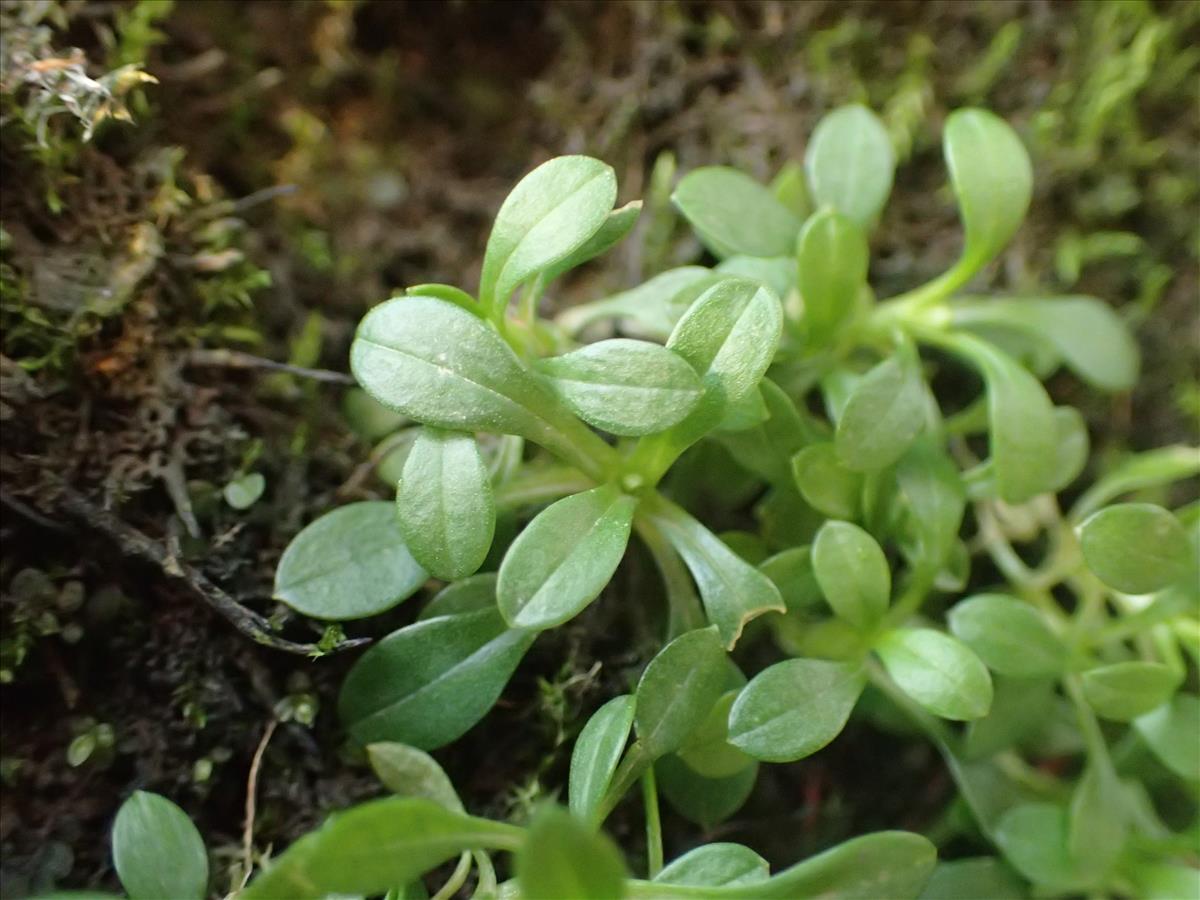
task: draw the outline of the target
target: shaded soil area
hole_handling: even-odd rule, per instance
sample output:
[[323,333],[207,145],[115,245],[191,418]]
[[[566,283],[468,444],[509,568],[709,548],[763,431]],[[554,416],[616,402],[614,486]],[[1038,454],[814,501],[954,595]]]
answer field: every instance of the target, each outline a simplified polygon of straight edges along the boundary
[[[396,288],[434,281],[474,287],[491,216],[519,175],[553,154],[590,153],[616,166],[623,202],[645,195],[654,166],[735,165],[764,180],[801,153],[815,121],[836,104],[862,100],[881,111],[903,155],[891,203],[873,242],[872,282],[881,297],[921,283],[953,262],[961,242],[938,145],[942,119],[955,106],[985,104],[1014,123],[1033,153],[1037,187],[1030,218],[1002,262],[979,279],[979,291],[1094,293],[1117,305],[1136,327],[1146,361],[1144,382],[1131,396],[1099,398],[1062,376],[1051,392],[1086,412],[1098,455],[1194,439],[1197,388],[1200,128],[1197,87],[1200,5],[1043,3],[399,2],[292,3],[179,0],[173,7],[118,3],[63,4],[51,46],[81,48],[98,72],[141,61],[157,80],[130,93],[131,124],[107,122],[87,144],[69,117],[55,117],[44,147],[19,119],[33,108],[33,89],[5,74],[4,177],[0,271],[4,332],[0,376],[2,766],[0,893],[16,897],[50,887],[114,886],[106,833],[119,802],[137,787],[166,793],[193,815],[219,864],[212,886],[223,894],[240,860],[247,771],[268,721],[289,716],[264,752],[255,824],[256,845],[282,847],[333,811],[380,789],[336,722],[336,691],[356,649],[311,658],[259,645],[210,609],[194,579],[121,550],[119,536],[67,502],[72,496],[110,514],[279,628],[286,639],[329,647],[341,638],[271,603],[273,565],[298,528],[339,502],[390,495],[385,482],[361,468],[373,447],[350,429],[340,406],[347,387],[206,352],[216,348],[340,374],[357,318]],[[473,812],[517,818],[564,786],[571,739],[595,707],[633,682],[658,641],[660,601],[649,561],[635,549],[605,596],[573,623],[540,639],[493,712],[462,740],[437,753]],[[778,864],[875,827],[931,828],[954,792],[931,748],[862,721],[824,752],[793,766],[766,767],[746,808],[710,834],[667,814],[668,854],[714,837],[748,843]],[[637,233],[606,258],[583,268],[547,298],[548,309],[596,298],[670,265],[701,259],[700,247],[653,196]],[[222,497],[226,484],[252,472],[266,477],[262,499],[239,510]],[[348,637],[378,637],[414,618],[417,603],[345,629]],[[614,819],[613,833],[637,858],[641,817],[633,808]],[[775,657],[767,641],[748,641],[739,661],[751,672]],[[14,17],[33,4],[5,4]]]

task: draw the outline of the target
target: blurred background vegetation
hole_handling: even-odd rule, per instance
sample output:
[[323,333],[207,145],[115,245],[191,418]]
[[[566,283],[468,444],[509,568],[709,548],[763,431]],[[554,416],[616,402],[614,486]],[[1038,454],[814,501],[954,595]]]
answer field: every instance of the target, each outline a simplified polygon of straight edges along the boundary
[[[708,164],[737,165],[765,181],[803,153],[806,137],[821,114],[842,102],[865,101],[884,116],[902,164],[873,251],[872,282],[883,297],[933,277],[955,258],[960,238],[938,146],[945,114],[963,104],[987,105],[1015,125],[1034,157],[1036,193],[1028,222],[979,290],[1094,294],[1114,303],[1135,327],[1146,361],[1141,387],[1118,399],[1080,396],[1070,380],[1051,384],[1059,399],[1085,410],[1099,457],[1195,438],[1200,408],[1200,2],[821,2],[437,2],[338,0],[300,2],[0,0],[0,338],[2,699],[0,893],[13,897],[54,886],[112,885],[104,835],[120,799],[136,786],[162,791],[185,805],[232,871],[237,862],[247,766],[268,719],[286,720],[266,756],[256,831],[280,847],[332,809],[376,791],[328,712],[347,659],[339,654],[314,662],[257,646],[197,601],[195,584],[132,554],[121,538],[153,541],[295,636],[327,648],[339,637],[283,616],[269,601],[273,565],[286,541],[319,510],[389,490],[363,466],[383,425],[343,386],[262,368],[259,359],[342,372],[353,326],[369,306],[409,283],[446,282],[474,289],[489,221],[510,185],[549,155],[588,152],[616,166],[624,201],[645,196],[648,208],[633,238],[565,283],[549,304],[590,301],[702,252],[676,223],[667,202],[673,173]],[[474,810],[517,817],[563,781],[568,743],[592,709],[642,664],[641,648],[610,641],[604,603],[539,643],[494,713],[441,757]],[[774,847],[783,860],[873,825],[929,829],[953,790],[930,750],[862,729],[776,783],[764,777],[746,815],[722,826],[722,836],[770,850],[782,817],[801,817],[808,847]],[[697,836],[675,822],[676,850]]]

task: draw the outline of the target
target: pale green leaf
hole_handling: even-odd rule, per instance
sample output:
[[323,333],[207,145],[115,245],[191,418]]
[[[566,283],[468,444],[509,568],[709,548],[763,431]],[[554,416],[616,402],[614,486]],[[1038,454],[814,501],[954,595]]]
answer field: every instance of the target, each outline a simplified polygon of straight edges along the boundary
[[1181,675],[1163,663],[1140,661],[1128,661],[1091,668],[1082,674],[1084,697],[1100,717],[1121,721],[1130,721],[1146,714],[1167,702],[1180,684]]
[[826,207],[815,213],[805,222],[797,243],[799,270],[798,285],[803,304],[802,324],[806,330],[809,347],[824,348],[839,328],[853,316],[867,278],[869,253],[865,231],[852,220]]
[[393,793],[402,796],[427,798],[452,811],[462,813],[466,811],[450,779],[440,765],[428,754],[418,748],[398,742],[377,742],[366,746],[369,763],[380,781]]
[[655,882],[702,887],[712,887],[728,885],[749,885],[763,882],[769,878],[769,863],[747,847],[732,843],[711,843],[697,847],[672,861],[653,878]]
[[165,797],[144,791],[135,791],[121,806],[113,826],[112,849],[114,865],[122,885],[132,900],[161,900],[166,897],[181,900],[201,900],[206,896],[209,872],[207,852],[200,834],[185,812]]
[[838,421],[835,436],[835,448],[842,463],[852,470],[865,471],[880,469],[890,465],[900,458],[925,425],[925,390],[917,364],[901,351],[875,366],[856,384]]
[[865,106],[856,104],[839,107],[822,118],[814,129],[805,153],[805,165],[811,196],[817,205],[832,207],[864,228],[872,224],[884,207],[891,189],[896,161],[890,138],[881,120]]
[[1127,594],[1145,594],[1160,590],[1189,576],[1194,571],[1194,551],[1182,525],[1169,511],[1152,504],[1130,503],[1111,506],[1096,513],[1079,526],[1080,543],[1087,566],[1108,586]]
[[568,795],[570,811],[582,822],[593,822],[620,759],[633,724],[635,701],[632,695],[621,695],[607,702],[591,716],[576,739],[570,762]]
[[989,673],[981,660],[965,645],[952,637],[931,629],[898,629],[886,633],[876,644],[875,648],[888,673],[901,689],[925,708],[941,717],[954,720],[968,720],[981,718],[987,714],[992,702],[993,690]]
[[825,515],[837,519],[854,519],[860,515],[863,486],[863,476],[843,465],[832,442],[819,442],[804,448],[792,457],[791,464],[794,481],[802,497],[815,509]]
[[1067,664],[1067,650],[1060,639],[1051,631],[1041,614],[1029,604],[1001,594],[981,594],[960,601],[948,612],[947,619],[951,632],[969,647],[995,672],[1014,677],[1054,676],[1060,674]]
[[688,173],[677,185],[672,200],[707,247],[721,258],[740,254],[759,257],[776,257],[790,255],[800,223],[788,208],[778,201],[769,190],[745,174],[727,167],[704,167]]
[[852,523],[829,521],[818,531],[812,550],[815,576],[825,597],[836,614],[860,631],[868,631],[880,622],[888,607],[891,588],[891,576],[887,561],[879,544],[865,531]]

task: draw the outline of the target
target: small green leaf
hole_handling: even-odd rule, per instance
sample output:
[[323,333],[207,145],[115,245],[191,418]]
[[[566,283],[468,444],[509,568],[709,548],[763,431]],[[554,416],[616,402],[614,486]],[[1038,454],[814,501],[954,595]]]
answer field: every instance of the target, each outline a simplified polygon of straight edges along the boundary
[[1122,494],[1170,483],[1200,474],[1200,448],[1183,446],[1173,446],[1131,455],[1093,484],[1076,503],[1071,512],[1072,519],[1079,521]]
[[577,334],[593,322],[608,318],[621,319],[622,331],[653,339],[666,341],[679,318],[699,295],[722,279],[720,275],[703,266],[685,266],[662,272],[637,286],[602,299],[566,309],[556,320],[570,334]]
[[563,260],[546,269],[543,274],[544,280],[550,282],[567,272],[605,253],[626,237],[636,224],[640,215],[643,204],[641,200],[636,200],[609,212],[599,229],[579,248]]
[[685,819],[707,829],[728,818],[741,808],[753,790],[757,779],[759,766],[757,762],[733,775],[721,778],[707,778],[694,771],[676,755],[670,754],[656,761],[655,771],[659,789],[672,808]]
[[920,895],[920,900],[963,900],[970,897],[985,898],[989,900],[1026,900],[1027,895],[1022,882],[1012,870],[1000,860],[990,857],[980,857],[939,862],[924,890]]
[[790,159],[782,167],[770,183],[769,188],[776,198],[796,216],[802,220],[811,212],[811,205],[803,164]]
[[750,256],[735,256],[724,260],[715,267],[714,271],[721,274],[741,277],[755,281],[768,288],[781,299],[786,298],[796,286],[798,273],[797,261],[793,253],[786,256],[765,258]]
[[1032,168],[1027,152],[1015,132],[1002,119],[983,109],[960,109],[948,116],[943,137],[943,149],[966,235],[962,257],[955,267],[957,284],[962,284],[1003,250],[1022,222],[1030,202],[1032,191]]
[[609,218],[617,193],[616,177],[612,168],[601,161],[584,156],[564,156],[552,159],[537,167],[520,181],[501,206],[489,237],[481,275],[480,300],[486,310],[505,306],[510,295],[524,281],[566,259],[584,247]]
[[1049,628],[1040,614],[1028,604],[1002,594],[982,594],[959,602],[949,612],[947,619],[951,632],[969,647],[995,672],[1015,677],[1055,676],[1062,673],[1067,661],[1067,649]]
[[1056,462],[1054,475],[1049,483],[1051,491],[1059,491],[1070,485],[1083,471],[1087,464],[1090,448],[1090,441],[1086,423],[1080,412],[1072,407],[1063,406],[1054,408],[1054,418],[1057,436]]
[[320,900],[330,895],[382,895],[397,884],[405,884],[469,849],[488,848],[515,851],[523,845],[524,833],[519,827],[460,814],[422,797],[392,797],[365,803],[329,818],[325,825],[291,845],[239,895],[240,900]]
[[607,702],[591,716],[577,737],[570,761],[568,797],[570,812],[583,822],[593,822],[625,747],[634,719],[635,699],[630,695],[621,695]]
[[707,391],[715,393],[723,404],[735,403],[755,388],[773,359],[782,330],[782,312],[778,298],[768,289],[745,279],[727,278],[702,294],[678,322],[666,346],[685,358],[700,377]]
[[823,597],[815,575],[810,545],[786,549],[770,557],[759,564],[760,571],[767,575],[776,586],[788,610],[808,609],[820,603]]
[[727,167],[704,167],[690,172],[677,185],[671,200],[692,226],[699,238],[713,253],[722,258],[739,254],[758,257],[788,256],[791,252],[800,223],[790,210],[778,201],[769,190],[745,174]]
[[729,885],[753,885],[769,879],[769,865],[767,861],[745,846],[733,843],[711,843],[697,847],[672,861],[655,876],[652,881],[669,884],[702,887],[719,887]]
[[898,352],[869,371],[855,386],[837,424],[835,445],[840,461],[854,471],[869,471],[884,468],[899,459],[924,427],[926,392],[915,360],[909,360],[904,352]]
[[619,900],[626,895],[626,871],[620,852],[607,836],[590,830],[574,817],[559,807],[548,806],[535,818],[524,844],[517,853],[514,864],[516,877],[522,900],[563,900],[567,898],[582,900]]
[[351,368],[359,383],[380,403],[426,425],[464,432],[485,431],[520,435],[554,449],[553,429],[543,418],[547,410],[561,409],[552,393],[530,372],[525,369],[503,339],[483,320],[454,304],[434,297],[411,296],[392,299],[373,308],[360,322],[350,354]]
[[987,342],[960,333],[953,336],[953,344],[980,369],[987,386],[991,460],[995,469],[997,489],[1001,498],[1011,503],[1020,503],[1051,489],[1058,475],[1058,433],[1053,406],[1040,382],[1011,358]]
[[433,283],[426,283],[406,288],[405,294],[411,296],[424,296],[438,298],[460,307],[478,316],[484,312],[477,300],[464,290],[452,285]]
[[1180,675],[1169,666],[1159,663],[1140,661],[1129,661],[1097,667],[1084,672],[1082,678],[1084,695],[1097,714],[1105,718],[1120,721],[1130,721],[1146,714],[1167,702],[1180,684]]
[[260,473],[254,472],[242,476],[233,480],[226,484],[223,493],[224,499],[229,506],[237,510],[245,510],[252,506],[262,496],[266,484],[264,476]]
[[437,593],[421,611],[418,616],[418,622],[434,617],[470,613],[495,608],[497,574],[493,572],[477,574],[450,584]]
[[590,424],[602,430],[621,436],[638,436],[664,430],[684,419],[700,401],[703,390],[695,371],[683,357],[657,344],[627,339],[613,339],[598,342],[559,357],[541,360],[537,365],[569,408]]
[[679,507],[660,498],[647,504],[647,511],[671,544],[683,559],[696,582],[708,619],[718,628],[722,640],[729,649],[735,646],[746,624],[758,616],[774,611],[783,612],[786,608],[778,591],[769,578],[741,558],[711,532]]
[[995,840],[1011,864],[1023,875],[1041,887],[1060,892],[1075,892],[1086,885],[1088,880],[1071,856],[1068,849],[1068,814],[1062,807],[1048,803],[1031,803],[1014,807],[1001,818],[995,829]]
[[842,464],[832,442],[821,442],[805,447],[792,457],[792,471],[795,483],[804,500],[821,513],[835,519],[855,519],[860,513],[863,480],[861,474],[853,471]]
[[1197,750],[1200,745],[1200,698],[1193,694],[1179,693],[1168,702],[1135,719],[1134,726],[1141,737],[1160,761],[1179,777],[1192,782],[1200,780],[1200,754]]
[[610,580],[624,554],[637,501],[607,484],[563,499],[540,512],[513,543],[506,554],[499,570],[498,602],[501,613],[512,627],[535,629],[552,628],[572,618],[597,597]]
[[896,160],[888,133],[880,119],[865,106],[856,104],[839,107],[822,118],[814,130],[805,153],[805,166],[811,195],[817,205],[830,206],[865,228],[872,224],[883,208],[891,191]]
[[405,544],[394,505],[385,501],[365,501],[340,507],[312,522],[294,538],[283,553],[276,571],[274,596],[304,614],[330,620],[345,620],[374,615],[389,609],[413,594],[427,579],[427,573],[413,558]]
[[957,302],[951,307],[955,324],[962,327],[990,326],[1014,330],[1040,339],[1052,346],[1057,356],[1081,378],[1100,390],[1121,391],[1130,389],[1136,381],[1139,367],[1139,354],[1137,344],[1118,315],[1104,302],[1091,297],[1072,296],[1045,298],[990,298]]
[[1193,569],[1194,552],[1183,527],[1170,512],[1152,504],[1131,503],[1115,505],[1099,511],[1083,522],[1079,529],[1081,547],[1087,565],[1106,585],[1127,594],[1143,594],[1155,592],[1189,576]]
[[726,656],[716,629],[711,627],[687,632],[667,644],[648,664],[637,685],[635,720],[639,742],[651,758],[658,758],[679,749],[721,696],[726,675]]
[[970,761],[988,758],[1033,736],[1053,719],[1055,707],[1054,681],[1049,678],[1035,679],[998,677],[993,678],[993,702],[986,716],[969,723],[963,745],[963,755]]
[[968,720],[981,718],[987,714],[992,703],[993,691],[991,680],[985,665],[968,647],[952,637],[931,629],[898,629],[886,633],[877,643],[875,648],[888,673],[901,689],[925,708],[941,717],[954,720]]
[[207,854],[203,840],[186,813],[164,796],[137,790],[122,804],[113,826],[112,849],[114,864],[122,885],[132,900],[161,900],[167,898],[203,900],[207,893],[209,870]]
[[860,631],[868,631],[879,623],[888,608],[891,586],[890,569],[881,547],[866,531],[848,522],[829,521],[818,531],[812,550],[815,576],[825,597],[836,614]]
[[740,692],[735,688],[723,694],[688,738],[684,746],[677,751],[677,755],[695,772],[709,778],[722,778],[730,776],[753,764],[753,759],[730,742],[730,711]]
[[360,388],[351,388],[343,397],[341,406],[342,412],[353,432],[366,441],[371,442],[378,441],[409,423],[405,417],[384,406]]
[[924,435],[912,445],[896,466],[896,480],[898,496],[906,506],[908,531],[916,541],[918,553],[926,566],[935,571],[944,566],[956,541],[966,507],[966,492],[959,470],[938,441]]
[[431,574],[446,581],[471,575],[486,559],[494,534],[496,513],[489,474],[474,438],[467,434],[424,428],[414,443],[406,461],[397,494],[399,525],[410,553]]
[[775,664],[757,675],[741,692],[730,713],[730,742],[757,759],[772,762],[789,762],[806,757],[825,746],[841,732],[866,682],[864,670],[860,664],[810,659],[794,659]]
[[475,612],[429,618],[394,632],[367,651],[347,674],[339,696],[339,716],[356,740],[365,743],[396,740],[429,751],[459,738],[488,712],[537,634],[508,629],[495,607]]
[[802,323],[806,331],[808,346],[823,349],[841,326],[852,317],[867,279],[869,252],[865,231],[852,220],[826,207],[818,211],[806,221],[799,236],[796,250],[799,264],[798,285],[803,304]]
[[420,749],[406,744],[394,742],[378,742],[370,744],[366,748],[370,764],[380,781],[393,793],[402,796],[427,798],[452,811],[461,813],[466,812],[451,781],[437,761]]

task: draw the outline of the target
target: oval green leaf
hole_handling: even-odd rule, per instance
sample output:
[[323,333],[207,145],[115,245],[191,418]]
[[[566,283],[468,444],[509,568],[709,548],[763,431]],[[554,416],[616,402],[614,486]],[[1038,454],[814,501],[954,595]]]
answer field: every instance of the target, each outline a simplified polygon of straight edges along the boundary
[[727,672],[726,656],[716,629],[711,627],[687,632],[667,644],[648,664],[637,685],[635,720],[639,742],[652,760],[680,749],[689,736],[701,723],[723,692]]
[[537,634],[508,628],[495,608],[470,613],[434,617],[397,630],[367,651],[348,673],[339,695],[339,715],[351,734],[361,743],[396,741],[430,751],[457,739],[488,712]]
[[873,222],[882,210],[891,191],[896,161],[890,138],[881,120],[865,106],[856,104],[839,107],[822,118],[814,129],[805,153],[805,166],[811,195],[817,206],[830,206],[865,228]]
[[700,240],[716,255],[722,258],[740,254],[757,257],[787,256],[791,253],[800,222],[768,189],[743,173],[729,167],[703,167],[687,174],[677,186],[671,200],[692,226]]
[[902,690],[925,708],[941,717],[954,720],[969,720],[981,718],[987,714],[992,702],[993,690],[990,676],[982,661],[965,645],[952,637],[931,629],[898,629],[886,633],[877,643],[875,648],[888,673]]
[[829,521],[818,531],[812,548],[815,577],[831,607],[837,615],[862,632],[877,626],[888,608],[891,588],[890,570],[882,549],[872,536],[856,525],[846,522]]
[[757,759],[772,762],[789,762],[809,756],[828,744],[842,731],[866,683],[865,671],[859,664],[810,659],[792,659],[773,665],[752,679],[741,692],[730,713],[730,740],[734,745]]
[[1193,550],[1184,528],[1170,512],[1156,505],[1143,503],[1117,504],[1099,511],[1083,522],[1079,529],[1081,547],[1087,565],[1106,585],[1127,594],[1145,594],[1160,590],[1187,577],[1193,568]]
[[995,672],[1015,677],[1055,676],[1062,672],[1067,661],[1067,649],[1050,629],[1040,614],[1028,604],[1005,595],[984,593],[961,601],[949,611],[947,619],[951,632],[969,647]]
[[569,257],[585,245],[602,227],[612,212],[617,193],[616,173],[609,165],[590,157],[575,155],[554,158],[537,167],[523,178],[507,197],[498,212],[487,244],[481,276],[480,298],[485,310],[504,306],[512,292],[524,281]]
[[638,436],[664,430],[684,419],[696,406],[703,392],[699,378],[689,363],[679,355],[657,344],[629,339],[612,339],[595,343],[565,355],[540,361],[536,367],[548,377],[553,388],[567,406],[588,423],[602,430],[621,436]]
[[568,792],[570,812],[583,822],[593,822],[625,747],[634,719],[635,701],[633,695],[621,695],[607,702],[592,715],[577,737],[570,761]]
[[1200,698],[1193,694],[1179,693],[1168,702],[1137,718],[1134,725],[1138,733],[1158,759],[1179,777],[1191,782],[1200,781]]
[[750,848],[734,843],[713,843],[700,846],[678,857],[666,866],[652,880],[663,883],[701,887],[717,887],[729,885],[749,885],[763,882],[769,878],[769,863]]
[[397,494],[398,521],[410,553],[431,574],[444,580],[453,580],[472,574],[486,558],[495,530],[496,511],[489,473],[472,435],[424,427],[413,445],[406,461]]
[[608,485],[601,486],[560,500],[540,512],[511,545],[500,566],[498,586],[498,605],[505,619],[514,627],[540,630],[556,626],[572,618],[597,597],[610,580],[624,554],[637,501]]
[[961,259],[955,266],[958,284],[965,283],[971,276],[1000,253],[1021,224],[1029,205],[1032,193],[1032,168],[1028,154],[1019,138],[1008,124],[992,113],[981,109],[962,109],[954,112],[947,118],[943,138],[943,149],[966,235]]
[[122,885],[132,900],[160,900],[167,897],[182,900],[203,900],[207,893],[209,869],[206,849],[200,834],[185,812],[165,797],[145,791],[135,791],[121,806],[113,826],[112,849],[114,865]]
[[802,497],[818,512],[835,519],[854,519],[860,515],[863,486],[863,476],[843,465],[832,442],[819,442],[804,448],[792,457],[791,464],[794,481]]
[[826,346],[841,325],[852,317],[867,279],[869,251],[865,232],[857,223],[827,207],[818,211],[806,221],[798,239],[797,252],[799,267],[798,285],[803,304],[802,323],[806,331],[809,347],[820,348]]
[[999,821],[995,830],[995,839],[1008,861],[1023,875],[1038,885],[1058,892],[1077,891],[1087,884],[1087,879],[1068,851],[1068,814],[1062,807],[1048,803],[1029,803],[1012,808]]
[[926,393],[917,365],[901,351],[873,368],[856,384],[838,421],[834,445],[842,463],[855,471],[871,471],[889,466],[901,457],[925,425]]
[[378,742],[370,744],[366,748],[370,764],[380,781],[391,791],[399,796],[422,797],[431,800],[452,811],[462,813],[466,811],[450,779],[437,761],[420,749],[406,744],[394,742]]
[[1097,667],[1084,672],[1082,676],[1083,691],[1088,702],[1100,717],[1120,721],[1130,721],[1148,713],[1167,702],[1180,684],[1181,675],[1165,664],[1141,661],[1129,661]]
[[735,688],[722,695],[676,754],[694,771],[708,778],[722,778],[730,776],[753,764],[753,759],[730,742],[730,711],[739,694]]
[[305,615],[328,620],[349,620],[374,615],[389,609],[413,594],[427,579],[427,573],[414,559],[406,546],[393,504],[385,501],[365,501],[340,507],[312,522],[294,538],[283,553],[276,571],[274,596]]

